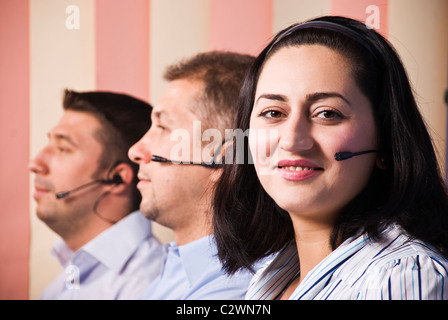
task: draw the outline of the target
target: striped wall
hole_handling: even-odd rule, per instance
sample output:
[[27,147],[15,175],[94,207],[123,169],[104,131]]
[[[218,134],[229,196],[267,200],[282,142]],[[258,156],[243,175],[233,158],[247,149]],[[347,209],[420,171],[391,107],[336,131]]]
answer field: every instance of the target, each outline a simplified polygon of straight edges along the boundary
[[[167,65],[201,51],[212,50],[230,50],[256,54],[270,40],[274,33],[293,23],[321,15],[334,14],[350,16],[378,26],[379,31],[391,40],[402,56],[416,91],[423,112],[430,126],[440,155],[441,163],[445,164],[447,111],[442,98],[447,83],[448,57],[448,1],[442,0],[154,0],[0,0],[0,145],[3,155],[0,159],[0,277],[0,299],[34,299],[61,269],[48,253],[57,236],[35,217],[35,206],[31,197],[32,177],[27,170],[27,163],[46,142],[46,134],[62,115],[61,100],[64,87],[79,90],[110,90],[127,93],[156,104],[167,84],[162,80],[163,70]],[[171,240],[171,235],[165,228],[157,227],[156,232],[165,241]]]
[[29,281],[28,275],[30,227],[29,222],[29,205],[27,164],[30,152],[29,134],[30,130],[29,117],[30,84],[29,37],[29,4],[25,1],[8,1],[0,3],[0,148],[1,152],[0,161],[0,203],[1,207],[0,216],[0,298],[22,299],[27,297]]

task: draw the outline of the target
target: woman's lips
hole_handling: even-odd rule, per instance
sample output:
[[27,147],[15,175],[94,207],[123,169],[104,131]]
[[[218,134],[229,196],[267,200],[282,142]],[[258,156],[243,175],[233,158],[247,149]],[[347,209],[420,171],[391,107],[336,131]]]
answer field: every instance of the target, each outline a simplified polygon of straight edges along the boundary
[[298,160],[282,160],[278,162],[277,169],[281,177],[287,180],[292,181],[301,181],[306,180],[315,176],[323,172],[323,168],[320,167],[316,164],[312,162],[307,160],[300,159]]

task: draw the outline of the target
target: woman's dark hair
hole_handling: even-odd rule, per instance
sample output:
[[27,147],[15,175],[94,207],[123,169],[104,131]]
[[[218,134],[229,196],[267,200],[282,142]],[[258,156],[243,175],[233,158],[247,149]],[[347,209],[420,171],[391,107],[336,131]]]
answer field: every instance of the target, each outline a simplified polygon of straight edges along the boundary
[[[379,34],[358,21],[343,17],[329,16],[309,20],[324,22],[337,27],[292,26],[280,32],[256,59],[245,79],[241,90],[235,127],[243,130],[248,130],[258,78],[265,62],[281,47],[318,44],[335,50],[350,60],[352,74],[357,84],[371,103],[381,144],[380,155],[386,160],[386,169],[375,168],[367,186],[344,209],[334,226],[330,242],[333,248],[350,237],[366,233],[374,240],[379,240],[381,231],[390,224],[397,223],[412,236],[436,247],[443,255],[448,256],[448,193],[439,168],[433,144],[417,105],[404,67],[393,47]],[[294,230],[288,213],[280,208],[264,190],[257,177],[253,164],[238,164],[226,164],[215,192],[214,205],[214,230],[219,256],[227,272],[233,273],[242,268],[252,269],[253,263],[262,258],[282,250],[294,239]]]

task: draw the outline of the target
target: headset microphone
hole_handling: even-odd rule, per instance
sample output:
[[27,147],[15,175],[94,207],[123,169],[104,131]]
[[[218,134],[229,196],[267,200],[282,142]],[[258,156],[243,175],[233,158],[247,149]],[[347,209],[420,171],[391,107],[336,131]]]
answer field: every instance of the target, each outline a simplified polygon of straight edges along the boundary
[[209,168],[216,168],[221,167],[221,164],[213,163],[215,162],[210,163],[206,163],[204,162],[200,163],[192,162],[187,163],[181,162],[170,160],[166,158],[154,155],[153,155],[151,159],[156,162],[168,163],[169,162],[177,164],[194,165],[198,165],[203,166]]
[[123,183],[123,181],[120,175],[116,174],[112,179],[102,179],[94,180],[88,183],[82,185],[71,190],[56,193],[56,198],[59,199],[65,198],[74,192],[81,190],[90,186],[98,183],[105,184],[115,184],[117,185]]
[[334,156],[336,161],[340,161],[352,158],[352,157],[361,155],[369,153],[380,152],[377,150],[366,150],[368,151],[363,151],[355,153],[347,152],[336,152]]

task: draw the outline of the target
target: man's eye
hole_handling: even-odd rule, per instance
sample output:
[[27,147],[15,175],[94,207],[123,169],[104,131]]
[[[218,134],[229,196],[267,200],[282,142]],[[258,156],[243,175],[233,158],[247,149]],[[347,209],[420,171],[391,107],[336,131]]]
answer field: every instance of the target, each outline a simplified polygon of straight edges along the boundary
[[65,147],[61,146],[56,146],[56,150],[61,153],[65,153],[69,151],[69,149]]

